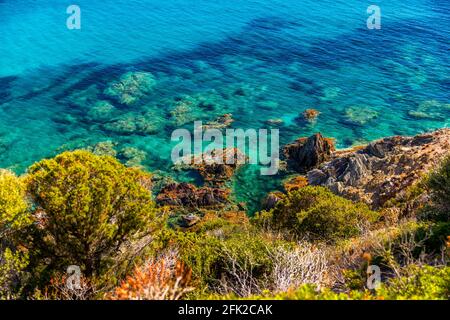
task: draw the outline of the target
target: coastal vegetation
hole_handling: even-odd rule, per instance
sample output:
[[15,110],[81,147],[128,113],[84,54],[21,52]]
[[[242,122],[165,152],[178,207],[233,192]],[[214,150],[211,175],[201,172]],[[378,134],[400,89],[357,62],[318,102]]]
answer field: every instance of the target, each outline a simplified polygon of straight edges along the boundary
[[[133,161],[126,166],[113,156],[127,163],[129,150],[111,154],[111,143],[89,150],[74,150],[34,163],[23,176],[17,176],[9,170],[0,170],[0,299],[13,299],[296,299],[449,299],[450,269],[447,262],[450,257],[450,156],[442,154],[436,164],[388,199],[376,197],[374,201],[322,185],[308,185],[324,167],[319,164],[327,160],[327,167],[364,155],[365,159],[391,159],[383,147],[387,140],[345,153],[335,150],[326,143],[314,143],[319,149],[310,150],[304,138],[290,154],[303,154],[307,151],[325,152],[327,156],[318,156],[312,167],[299,162],[303,157],[293,159],[298,167],[310,170],[307,176],[296,174],[284,192],[271,193],[259,212],[250,216],[243,206],[235,201],[227,188],[237,168],[202,165],[197,169],[207,181],[206,186],[196,186],[171,180],[156,188],[162,178],[146,172]],[[431,144],[430,136],[441,144],[441,135],[448,137],[448,132],[444,131],[414,138],[413,147],[420,143]],[[368,266],[377,266],[381,270],[379,282],[370,287]],[[68,266],[77,266],[82,273],[75,286],[67,287],[73,276],[67,273]],[[401,146],[405,147],[410,138],[402,138]],[[322,136],[315,136],[313,140],[321,142]],[[390,143],[389,152],[396,153]],[[367,150],[377,155],[368,155]]]

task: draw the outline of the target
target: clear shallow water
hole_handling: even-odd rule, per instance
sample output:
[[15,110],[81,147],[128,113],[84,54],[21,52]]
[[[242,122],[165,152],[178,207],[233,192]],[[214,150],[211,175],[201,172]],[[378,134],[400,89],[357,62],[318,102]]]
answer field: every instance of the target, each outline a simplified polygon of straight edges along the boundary
[[[412,134],[449,125],[450,117],[450,13],[450,3],[442,0],[378,1],[382,11],[382,30],[366,29],[366,9],[371,4],[363,1],[303,1],[281,0],[227,1],[185,0],[97,1],[77,0],[82,12],[82,30],[66,29],[66,3],[62,1],[0,0],[0,165],[22,173],[31,163],[64,150],[89,146],[102,141],[114,141],[117,150],[132,146],[145,152],[144,166],[151,170],[170,171],[170,133],[180,125],[170,113],[182,101],[191,103],[184,126],[191,129],[193,120],[211,121],[221,114],[232,113],[235,128],[262,128],[268,119],[281,119],[285,122],[280,128],[280,137],[283,144],[318,131],[336,139],[340,148],[386,136],[401,134]],[[151,72],[157,81],[155,87],[133,105],[127,106],[104,94],[104,90],[114,81],[129,71]],[[238,178],[236,191],[239,199],[257,201],[263,191],[276,187],[275,181],[258,177],[256,169],[246,168]],[[108,123],[121,119],[133,123],[137,118],[156,125],[157,130],[153,134],[112,130]],[[114,111],[100,120],[89,113],[98,101],[108,102],[115,107]],[[321,111],[318,122],[310,124],[297,120],[299,114],[310,107]]]

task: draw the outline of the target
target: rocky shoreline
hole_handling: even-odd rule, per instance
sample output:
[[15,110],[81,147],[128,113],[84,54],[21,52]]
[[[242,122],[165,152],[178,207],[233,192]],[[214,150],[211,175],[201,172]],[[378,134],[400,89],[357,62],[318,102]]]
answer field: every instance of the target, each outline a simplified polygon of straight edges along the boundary
[[[389,137],[374,141],[366,145],[336,151],[333,138],[325,138],[319,133],[307,138],[300,138],[284,147],[284,173],[291,174],[289,179],[284,182],[284,192],[276,191],[269,193],[260,206],[264,209],[273,208],[287,193],[310,185],[327,187],[335,194],[351,200],[364,202],[374,209],[382,208],[388,200],[401,198],[409,188],[421,180],[424,175],[440,163],[450,151],[450,129],[441,129],[428,133],[420,134],[412,137],[404,136]],[[173,183],[163,188],[155,199],[159,205],[180,208],[206,210],[227,210],[240,211],[245,210],[245,205],[235,203],[231,198],[232,194],[229,183],[237,170],[236,166],[224,165],[201,165],[190,169],[198,172],[206,183],[201,188],[187,183]]]
[[334,193],[351,199],[365,202],[375,209],[383,206],[388,200],[399,197],[404,193],[406,189],[416,183],[428,172],[438,165],[450,151],[450,129],[443,129],[428,133],[422,134],[412,137],[396,136],[374,141],[366,146],[353,149],[337,151],[331,156],[332,160],[321,164],[319,168],[311,170],[307,174],[309,184],[326,186]]

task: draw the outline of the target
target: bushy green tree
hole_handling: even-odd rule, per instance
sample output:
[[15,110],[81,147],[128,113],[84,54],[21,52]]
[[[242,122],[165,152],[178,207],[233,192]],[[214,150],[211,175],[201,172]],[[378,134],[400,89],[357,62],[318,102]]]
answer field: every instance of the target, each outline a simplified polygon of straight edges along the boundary
[[19,178],[10,171],[0,169],[0,235],[3,236],[6,234],[22,228],[31,222],[30,217],[27,212],[28,205],[26,201],[25,190],[25,186],[22,179]]
[[28,190],[36,207],[34,214],[39,222],[33,242],[35,258],[47,262],[46,269],[63,272],[68,265],[79,265],[86,277],[99,276],[105,273],[112,262],[118,263],[118,253],[123,246],[149,233],[154,226],[155,208],[150,192],[144,186],[144,182],[149,180],[149,176],[143,172],[125,167],[112,157],[95,155],[87,151],[79,151],[61,153],[53,159],[40,161],[30,167],[27,178]]
[[307,235],[313,239],[333,241],[347,238],[358,235],[362,228],[368,227],[370,223],[377,219],[377,214],[369,209],[368,206],[362,203],[354,203],[351,201],[335,195],[325,187],[319,187],[308,186],[298,190],[288,193],[286,197],[277,204],[275,208],[268,212],[263,212],[256,216],[256,221],[262,224],[260,220],[265,220],[266,224],[269,222],[273,228],[287,230],[298,236],[303,236]]
[[429,188],[431,192],[431,204],[425,208],[423,216],[428,219],[436,221],[450,222],[450,156],[448,156],[437,170],[431,173],[427,179],[426,183]]
[[25,186],[22,179],[18,177],[9,171],[0,169],[0,299],[14,298],[20,288],[25,267],[28,265],[28,254],[18,248],[18,233],[31,223],[30,215],[27,210],[28,206],[25,194]]

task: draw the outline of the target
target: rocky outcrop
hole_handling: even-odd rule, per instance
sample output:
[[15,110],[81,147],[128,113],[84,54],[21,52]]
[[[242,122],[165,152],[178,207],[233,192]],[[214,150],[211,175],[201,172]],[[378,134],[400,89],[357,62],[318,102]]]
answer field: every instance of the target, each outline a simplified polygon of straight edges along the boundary
[[178,218],[177,225],[183,228],[190,228],[196,225],[201,219],[201,218],[196,215],[192,214],[188,214],[186,215],[182,215]]
[[302,115],[305,120],[311,123],[315,122],[320,113],[318,110],[314,109],[308,109],[304,111]]
[[284,155],[287,159],[288,167],[300,173],[304,173],[318,166],[322,163],[331,159],[332,152],[335,150],[333,139],[325,138],[319,133],[318,133],[308,138],[300,138],[293,143],[284,147]]
[[412,137],[402,137],[398,136],[387,138],[373,142],[365,147],[352,150],[335,152],[332,160],[307,173],[309,184],[327,186],[335,193],[355,200],[362,200],[376,209],[381,207],[390,199],[400,197],[408,187],[420,180],[423,175],[437,165],[450,151],[450,129],[444,129],[433,132]]
[[275,208],[276,204],[285,198],[285,194],[279,191],[274,191],[276,192],[270,192],[263,201],[262,206],[263,209],[268,210]]
[[206,187],[198,188],[192,184],[184,183],[174,183],[168,185],[161,190],[156,199],[157,203],[162,206],[173,206],[189,208],[211,208],[220,207],[228,203],[228,199],[231,191],[224,189]]
[[193,170],[198,172],[204,180],[205,185],[212,187],[223,187],[227,181],[229,181],[233,176],[236,170],[244,163],[245,163],[246,157],[238,148],[225,148],[221,150],[220,149],[214,150],[209,154],[202,154],[194,156],[189,156],[180,163],[175,166],[175,169],[180,170]]

